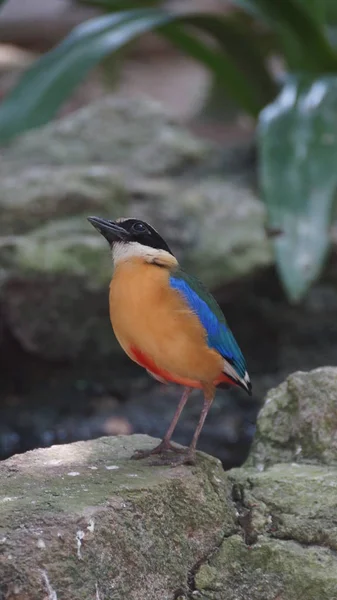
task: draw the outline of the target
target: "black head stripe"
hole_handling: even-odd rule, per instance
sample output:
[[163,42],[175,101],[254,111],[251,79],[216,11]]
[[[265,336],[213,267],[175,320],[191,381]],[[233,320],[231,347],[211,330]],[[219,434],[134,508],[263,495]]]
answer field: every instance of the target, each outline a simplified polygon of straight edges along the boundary
[[141,244],[152,248],[165,250],[166,251],[173,255],[173,254],[168,245],[155,229],[150,225],[144,221],[137,219],[133,219],[129,218],[131,219],[119,220],[120,225],[129,233],[129,237],[128,241],[133,242],[137,242]]

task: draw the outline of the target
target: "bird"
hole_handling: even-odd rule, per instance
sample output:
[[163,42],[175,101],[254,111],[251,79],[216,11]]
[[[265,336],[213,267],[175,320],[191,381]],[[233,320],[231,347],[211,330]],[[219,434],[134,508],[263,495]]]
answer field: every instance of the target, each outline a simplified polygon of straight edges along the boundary
[[[201,282],[184,270],[164,239],[148,222],[135,218],[121,218],[114,220],[91,216],[87,219],[109,244],[112,256],[113,272],[109,290],[109,309],[112,328],[119,343],[129,357],[157,380],[166,384],[172,383],[182,385],[184,390],[170,425],[160,444],[149,450],[138,450],[132,457],[137,459],[150,457],[165,464],[195,464],[197,443],[207,415],[215,396],[217,386],[228,387],[233,385],[243,389],[251,396],[252,386],[243,355],[216,300]],[[190,445],[187,449],[175,445],[171,439],[179,418],[193,388],[202,390],[204,398],[201,414]]]

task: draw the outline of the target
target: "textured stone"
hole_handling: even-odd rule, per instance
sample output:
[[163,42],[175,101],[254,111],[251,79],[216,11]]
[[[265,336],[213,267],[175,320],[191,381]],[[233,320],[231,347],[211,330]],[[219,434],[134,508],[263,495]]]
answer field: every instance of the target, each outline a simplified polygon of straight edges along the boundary
[[121,352],[110,326],[107,299],[94,285],[88,286],[88,282],[82,277],[59,274],[41,276],[34,273],[27,275],[13,276],[2,285],[2,302],[5,321],[14,337],[26,351],[53,361],[83,359],[91,357],[92,361],[113,356],[114,352]]
[[326,547],[333,551],[337,551],[337,528],[334,517],[337,507],[337,468],[312,465],[278,463],[262,472],[250,468],[235,469],[228,474],[234,483],[233,495],[236,501],[246,533],[246,542],[253,543],[265,535],[285,540],[291,539],[305,546],[314,545]]
[[337,468],[313,465],[277,464],[260,473],[257,469],[235,469],[225,474],[217,460],[200,453],[195,467],[178,467],[150,466],[148,461],[130,461],[134,448],[149,448],[157,442],[145,436],[108,438],[33,451],[0,463],[0,599],[19,598],[34,600],[38,597],[89,600],[114,596],[134,600],[191,600],[196,597],[213,600],[337,600],[337,530],[335,523],[337,504]]
[[291,375],[279,386],[268,393],[265,404],[259,416],[254,444],[248,461],[248,465],[256,465],[262,467],[278,462],[305,462],[329,464],[337,464],[337,440],[336,436],[337,422],[337,369],[333,367],[324,367],[306,373],[298,372]]
[[229,477],[233,484],[233,498],[237,507],[241,533],[226,538],[215,553],[201,565],[195,574],[194,587],[206,600],[318,600],[335,600],[337,596],[337,568],[336,554],[337,530],[335,526],[337,470],[312,466],[285,465],[273,466],[262,473],[252,469],[238,469],[230,472]]
[[336,570],[337,564],[334,554],[325,549],[304,548],[295,542],[265,539],[251,547],[247,546],[240,536],[234,536],[223,542],[219,551],[208,565],[202,566],[196,576],[196,589],[201,593],[201,597],[210,600],[319,600],[335,600],[337,596],[337,579]]
[[126,598],[133,600],[171,600],[178,589],[187,585],[187,577],[190,569],[219,543],[224,535],[228,535],[235,527],[235,511],[229,500],[230,484],[224,477],[219,461],[202,456],[196,468],[181,467],[174,469],[163,467],[150,467],[144,462],[129,461],[130,456],[136,447],[146,448],[153,442],[145,436],[110,438],[35,451],[8,460],[1,464],[0,527],[0,598],[20,597],[30,600],[46,597],[85,600],[96,598]]
[[[97,214],[113,218],[127,214],[148,220],[157,227],[185,265],[193,269],[195,273],[210,285],[231,280],[246,275],[256,268],[267,264],[269,260],[269,248],[265,238],[262,223],[264,213],[262,206],[249,191],[214,177],[202,184],[184,184],[164,179],[147,181],[143,179],[133,180],[125,174],[103,167],[89,169],[76,169],[73,173],[67,168],[57,169],[57,174],[48,169],[40,169],[37,177],[29,169],[15,180],[15,192],[11,193],[9,185],[0,201],[3,216],[0,227],[2,255],[1,262],[7,269],[42,272],[65,272],[83,275],[91,279],[108,282],[111,272],[111,263],[106,242],[95,233],[87,222],[86,215]],[[26,175],[32,185],[27,185]],[[5,189],[7,180],[2,183]]]
[[183,169],[192,165],[200,163],[210,151],[210,147],[189,134],[180,126],[164,115],[160,105],[154,101],[131,98],[105,97],[105,98],[41,129],[25,134],[8,149],[4,158],[3,169],[8,161],[24,165],[32,165],[47,164],[56,166],[69,164],[69,158],[72,165],[107,164],[114,165],[127,165],[139,172],[156,175]]
[[[16,162],[3,168],[3,174],[1,182],[1,196],[0,203],[2,214],[0,226],[0,232],[1,236],[34,232],[40,227],[56,225],[56,232],[58,223],[70,226],[73,219],[93,213],[102,211],[108,214],[120,214],[127,198],[128,191],[124,181],[123,173],[106,165],[68,165],[53,167],[48,165],[32,166],[25,166],[17,173],[15,168]],[[85,233],[85,223],[82,223],[82,229]],[[58,236],[63,237],[61,229]]]

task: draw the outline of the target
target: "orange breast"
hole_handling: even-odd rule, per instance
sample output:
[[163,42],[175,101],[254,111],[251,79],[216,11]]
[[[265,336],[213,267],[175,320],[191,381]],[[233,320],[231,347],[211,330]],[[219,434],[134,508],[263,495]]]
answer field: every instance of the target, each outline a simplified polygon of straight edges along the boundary
[[223,382],[223,359],[216,351],[209,348],[206,339],[206,334],[196,315],[190,311],[178,292],[169,287],[169,271],[165,268],[142,262],[140,258],[119,264],[116,269],[110,287],[110,318],[116,337],[128,355],[134,360],[152,372],[167,380],[195,387],[201,387],[203,383]]

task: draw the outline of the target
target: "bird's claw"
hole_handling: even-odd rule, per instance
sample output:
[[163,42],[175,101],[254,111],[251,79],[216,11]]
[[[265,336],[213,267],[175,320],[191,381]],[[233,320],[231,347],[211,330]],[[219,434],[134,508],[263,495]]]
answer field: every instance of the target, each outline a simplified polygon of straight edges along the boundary
[[188,448],[177,447],[171,443],[162,443],[150,450],[139,450],[134,453],[131,458],[137,460],[152,457],[150,463],[152,465],[168,465],[172,467],[185,464],[194,465],[196,460],[196,453]]
[[166,455],[169,453],[184,454],[186,453],[186,449],[174,445],[170,442],[162,442],[157,446],[150,450],[136,450],[134,454],[131,457],[132,459],[137,460],[143,459],[155,455]]
[[182,465],[194,465],[196,461],[196,456],[195,452],[190,452],[188,448],[184,453],[174,455],[170,454],[162,454],[155,457],[151,458],[150,465],[155,466],[161,466],[165,465],[175,467]]

